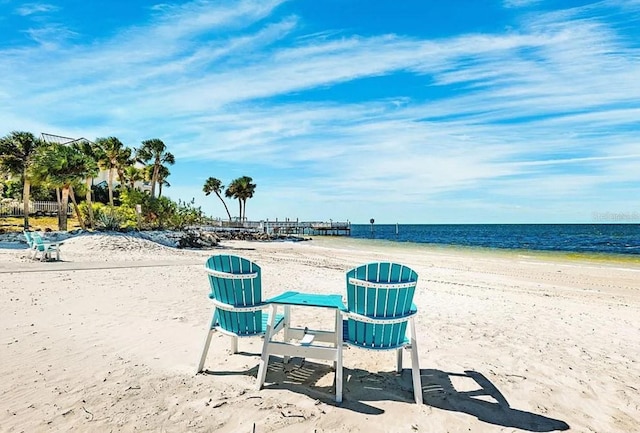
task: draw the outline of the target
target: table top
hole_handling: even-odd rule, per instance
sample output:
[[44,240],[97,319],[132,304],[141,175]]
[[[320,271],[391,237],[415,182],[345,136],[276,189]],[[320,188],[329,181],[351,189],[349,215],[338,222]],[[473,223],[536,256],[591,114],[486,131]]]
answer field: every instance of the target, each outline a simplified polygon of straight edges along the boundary
[[342,301],[342,296],[337,294],[314,294],[292,291],[288,291],[267,300],[266,302],[284,305],[288,305],[305,306],[326,308],[343,309],[346,309]]

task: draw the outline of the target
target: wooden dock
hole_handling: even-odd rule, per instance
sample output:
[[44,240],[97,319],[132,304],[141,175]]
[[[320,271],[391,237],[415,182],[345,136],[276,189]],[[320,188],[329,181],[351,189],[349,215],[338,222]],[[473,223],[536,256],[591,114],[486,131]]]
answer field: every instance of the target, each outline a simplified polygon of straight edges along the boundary
[[332,221],[326,222],[314,221],[308,222],[304,222],[296,220],[272,221],[266,220],[264,221],[248,221],[241,223],[235,223],[231,226],[237,229],[244,229],[276,235],[280,234],[285,235],[301,235],[299,236],[312,235],[345,236],[350,236],[351,232],[351,222],[336,222]]

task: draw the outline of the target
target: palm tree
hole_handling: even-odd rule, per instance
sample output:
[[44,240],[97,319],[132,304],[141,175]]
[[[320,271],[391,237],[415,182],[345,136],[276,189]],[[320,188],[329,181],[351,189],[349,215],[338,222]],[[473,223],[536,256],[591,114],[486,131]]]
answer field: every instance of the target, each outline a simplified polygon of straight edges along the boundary
[[118,180],[121,185],[124,185],[126,180],[125,175],[125,169],[135,164],[135,161],[132,157],[132,149],[125,147],[118,154],[116,158],[116,164],[115,169],[118,176]]
[[78,221],[83,225],[82,219],[73,192],[73,184],[84,180],[93,172],[97,171],[97,163],[74,147],[55,143],[40,147],[34,158],[34,163],[30,166],[30,171],[34,178],[44,183],[61,190],[61,210],[58,230],[67,231],[67,216],[68,200],[71,195]]
[[206,181],[203,187],[203,192],[208,196],[213,191],[222,202],[227,213],[230,221],[231,221],[231,216],[228,208],[224,200],[221,195],[221,192],[224,187],[219,179],[213,177],[209,177]]
[[158,171],[158,175],[157,180],[159,186],[159,190],[158,197],[162,197],[162,190],[163,186],[169,187],[171,186],[169,182],[165,179],[171,174],[169,170],[166,166],[162,165],[161,165]]
[[240,186],[239,197],[242,202],[242,207],[243,211],[242,220],[246,220],[246,203],[248,199],[253,197],[257,185],[253,183],[253,178],[246,176],[242,176],[239,180]]
[[100,159],[98,162],[101,169],[108,170],[108,181],[109,201],[111,206],[113,207],[113,186],[114,170],[121,170],[122,166],[126,164],[131,155],[131,149],[124,147],[123,143],[116,137],[110,137],[106,138],[97,138],[95,144],[100,148]]
[[238,178],[237,180],[232,181],[227,187],[225,191],[225,197],[236,199],[238,199],[239,205],[239,217],[238,217],[241,221],[242,217],[242,202],[238,194],[239,189],[240,191],[240,186],[238,182]]
[[93,179],[98,175],[98,161],[104,158],[101,151],[101,148],[88,140],[81,140],[73,143],[73,147],[78,151],[95,162],[95,170],[89,171],[86,180],[85,178],[86,193],[85,198],[86,198],[89,221],[89,226],[94,229],[94,216],[92,202],[92,189]]
[[243,176],[234,180],[233,180],[225,192],[225,196],[238,199],[240,210],[240,220],[243,221],[246,219],[246,201],[250,198],[252,198],[257,185],[253,183],[253,179],[247,176]]
[[24,227],[27,231],[29,227],[29,201],[31,181],[29,169],[33,162],[33,158],[37,150],[44,144],[41,140],[35,137],[32,133],[26,132],[13,131],[7,136],[0,138],[0,166],[13,175],[20,176],[23,183],[23,192],[22,197],[23,201],[24,221]]
[[136,182],[144,181],[145,177],[144,170],[133,165],[124,168],[123,175],[125,184],[131,189],[134,189]]
[[155,189],[158,182],[160,167],[164,164],[174,165],[175,161],[175,157],[170,152],[166,151],[166,146],[161,140],[156,138],[142,141],[142,146],[136,150],[136,159],[140,162],[147,164],[150,162],[150,164],[153,168],[151,180],[151,196],[155,198]]

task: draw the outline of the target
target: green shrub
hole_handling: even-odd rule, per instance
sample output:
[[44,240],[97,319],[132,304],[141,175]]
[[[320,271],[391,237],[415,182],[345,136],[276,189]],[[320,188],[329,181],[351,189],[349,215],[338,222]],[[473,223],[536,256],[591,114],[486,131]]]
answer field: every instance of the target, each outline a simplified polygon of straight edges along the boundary
[[22,183],[20,180],[3,180],[2,194],[2,198],[11,198],[21,200],[23,190]]
[[[110,206],[102,203],[96,202],[92,202],[92,208],[94,216],[94,225],[105,213],[107,214],[111,213]],[[78,204],[80,211],[81,216],[87,227],[89,227],[89,218],[88,205],[86,201],[85,201]]]
[[112,231],[119,231],[121,227],[122,220],[114,208],[114,212],[101,212],[96,218],[96,228]]
[[150,198],[147,204],[147,209],[143,208],[145,219],[150,225],[153,228],[161,229],[170,228],[175,224],[171,223],[175,216],[177,209],[177,204],[165,196],[159,198]]
[[178,201],[176,212],[171,221],[174,229],[182,229],[188,226],[202,224],[204,223],[205,219],[204,215],[200,207],[195,207],[195,199],[193,199],[189,202],[183,202],[179,200]]
[[[145,229],[170,229],[179,230],[191,225],[204,224],[205,217],[200,207],[196,207],[194,198],[189,202],[178,201],[177,203],[166,197],[154,198],[143,192],[137,190],[123,189],[120,196],[121,205],[111,210],[110,206],[100,203],[93,203],[94,217],[99,228],[112,230],[136,228]],[[83,218],[88,222],[87,205],[81,202],[80,207]],[[137,205],[141,206],[140,225],[136,209]]]

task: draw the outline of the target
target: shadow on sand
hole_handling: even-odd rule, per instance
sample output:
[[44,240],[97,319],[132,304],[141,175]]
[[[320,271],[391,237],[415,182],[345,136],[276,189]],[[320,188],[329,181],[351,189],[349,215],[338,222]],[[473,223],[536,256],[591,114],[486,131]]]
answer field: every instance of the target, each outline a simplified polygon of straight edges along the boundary
[[[385,411],[366,403],[376,401],[399,401],[414,404],[410,370],[406,369],[399,375],[395,371],[374,373],[359,369],[344,369],[344,401],[339,404],[335,402],[334,372],[332,367],[298,358],[292,358],[288,364],[284,364],[281,358],[272,356],[268,368],[265,389],[283,389],[307,395],[326,404],[369,415],[382,415]],[[535,432],[565,431],[569,429],[569,425],[563,421],[512,408],[506,399],[494,385],[481,373],[474,371],[466,371],[462,373],[447,372],[434,369],[422,369],[421,374],[424,404],[438,409],[468,414],[485,423]],[[213,371],[205,370],[204,374],[215,375],[241,374],[256,377],[258,366],[239,372]],[[460,387],[468,390],[457,389],[454,382]]]
[[[469,414],[486,423],[535,432],[564,431],[570,428],[566,422],[556,419],[512,408],[506,399],[494,385],[481,373],[474,371],[466,371],[462,373],[455,373],[432,369],[422,369],[421,373],[424,401],[426,405],[441,409]],[[469,391],[459,391],[453,384],[452,379],[474,384]]]

